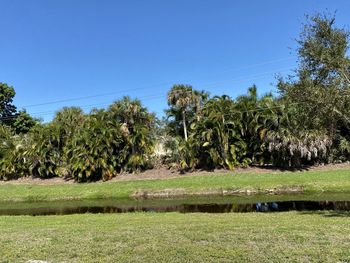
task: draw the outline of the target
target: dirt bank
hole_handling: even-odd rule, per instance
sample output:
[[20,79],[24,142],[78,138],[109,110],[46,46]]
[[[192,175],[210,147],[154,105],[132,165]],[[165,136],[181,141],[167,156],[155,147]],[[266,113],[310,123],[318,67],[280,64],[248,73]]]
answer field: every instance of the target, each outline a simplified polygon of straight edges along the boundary
[[177,198],[184,197],[207,196],[225,196],[246,195],[269,194],[294,194],[303,193],[304,189],[300,186],[293,186],[291,187],[276,188],[266,189],[209,189],[205,190],[191,191],[184,189],[175,189],[153,190],[143,190],[141,189],[135,192],[132,196],[133,198],[141,200],[150,199],[158,199]]
[[[119,175],[113,178],[111,181],[126,181],[145,180],[162,179],[166,179],[190,176],[198,176],[218,174],[230,174],[232,175],[245,173],[258,174],[268,174],[294,171],[292,172],[309,171],[321,171],[343,169],[350,169],[350,163],[343,163],[341,164],[333,164],[318,166],[309,167],[305,167],[301,169],[291,170],[284,170],[276,168],[270,167],[258,167],[238,168],[233,171],[226,170],[222,169],[216,169],[211,171],[199,170],[194,171],[185,173],[180,173],[179,171],[175,170],[168,169],[164,167],[145,171],[140,173],[131,174],[125,173]],[[23,178],[20,178],[16,180],[4,181],[0,181],[0,185],[7,184],[29,184],[46,185],[65,184],[69,184],[76,183],[72,180],[66,180],[62,178],[58,178],[42,179],[36,178],[27,177]],[[101,180],[94,183],[103,183]]]

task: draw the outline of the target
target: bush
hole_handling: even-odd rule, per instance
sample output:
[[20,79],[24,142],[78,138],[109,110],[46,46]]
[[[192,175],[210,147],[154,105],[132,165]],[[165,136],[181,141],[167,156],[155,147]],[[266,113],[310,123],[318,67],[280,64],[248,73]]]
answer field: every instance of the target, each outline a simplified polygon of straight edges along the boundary
[[26,135],[16,135],[8,128],[6,126],[0,125],[0,142],[1,140],[0,149],[0,179],[6,180],[13,179],[29,175],[29,166],[30,162],[26,156],[29,146],[30,148],[29,137]]
[[267,149],[270,154],[270,159],[273,165],[279,167],[299,167],[303,165],[310,165],[319,162],[326,162],[330,152],[329,150],[332,143],[328,136],[323,133],[310,131],[301,133],[300,131],[298,135],[293,134],[287,130],[280,130],[276,132],[268,132],[266,137]]
[[68,161],[68,169],[71,177],[78,181],[90,181],[102,179],[107,180],[111,178],[121,171],[122,167],[126,163],[129,151],[126,138],[122,131],[122,125],[115,120],[110,120],[105,112],[97,112],[87,117],[81,129],[75,135],[71,142],[67,145],[65,153]]

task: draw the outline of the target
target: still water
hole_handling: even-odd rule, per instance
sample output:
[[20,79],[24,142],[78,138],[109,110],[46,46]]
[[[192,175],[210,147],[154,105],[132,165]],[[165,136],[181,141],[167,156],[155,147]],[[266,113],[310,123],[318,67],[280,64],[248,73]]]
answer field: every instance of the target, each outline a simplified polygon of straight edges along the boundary
[[335,194],[331,195],[312,196],[308,195],[274,196],[234,197],[219,197],[184,199],[179,199],[159,200],[155,201],[149,200],[140,201],[128,199],[126,200],[101,200],[79,201],[28,203],[0,203],[0,215],[29,215],[33,216],[44,215],[60,215],[90,213],[121,213],[144,212],[154,213],[169,212],[192,213],[221,213],[244,212],[252,212],[265,213],[289,211],[318,211],[322,210],[345,211],[350,211],[350,194]]

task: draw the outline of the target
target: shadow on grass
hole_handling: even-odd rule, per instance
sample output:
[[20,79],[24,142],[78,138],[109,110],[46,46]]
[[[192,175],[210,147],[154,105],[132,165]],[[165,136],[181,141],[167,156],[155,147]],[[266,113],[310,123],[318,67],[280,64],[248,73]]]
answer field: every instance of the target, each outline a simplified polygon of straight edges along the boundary
[[[298,167],[280,167],[269,165],[254,165],[254,164],[247,167],[248,169],[251,168],[257,168],[263,170],[275,172],[303,172],[308,171],[315,166],[309,165],[305,165]],[[194,172],[211,172],[213,173],[218,171],[216,168],[203,166],[203,167],[198,168],[194,169],[180,169],[179,172],[181,175]],[[220,170],[227,171],[231,171],[228,169],[222,169]]]
[[350,217],[350,211],[347,211],[335,210],[333,211],[305,211],[299,212],[299,214],[304,215],[317,215],[329,218],[334,217]]
[[251,167],[255,167],[260,169],[272,171],[289,172],[295,172],[308,171],[314,166],[310,165],[305,165],[298,167],[279,167],[271,165],[251,165]]

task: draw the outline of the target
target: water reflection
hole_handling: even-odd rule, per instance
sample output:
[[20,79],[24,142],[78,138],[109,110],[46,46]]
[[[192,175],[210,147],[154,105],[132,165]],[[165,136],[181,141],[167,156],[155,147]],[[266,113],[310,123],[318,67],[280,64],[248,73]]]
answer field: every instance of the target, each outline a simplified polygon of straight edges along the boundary
[[188,204],[184,203],[180,204],[169,204],[165,203],[159,204],[147,204],[141,202],[135,205],[94,205],[90,206],[86,205],[82,206],[59,207],[21,208],[8,208],[2,209],[0,206],[0,215],[64,215],[71,214],[94,213],[121,213],[144,212],[154,212],[158,213],[165,212],[196,213],[221,213],[244,212],[263,212],[296,211],[314,211],[325,210],[350,211],[350,201],[281,201],[277,202],[267,202],[245,203],[214,203]]

